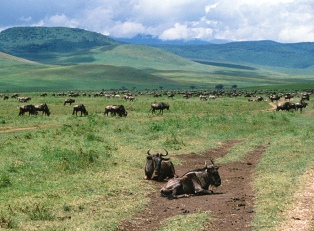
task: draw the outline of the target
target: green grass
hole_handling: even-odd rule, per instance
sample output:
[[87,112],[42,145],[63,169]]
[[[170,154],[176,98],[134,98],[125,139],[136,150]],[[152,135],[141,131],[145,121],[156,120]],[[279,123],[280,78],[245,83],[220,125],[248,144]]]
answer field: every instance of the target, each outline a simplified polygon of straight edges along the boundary
[[[84,103],[90,114],[86,117],[72,116],[72,106],[63,106],[63,97],[40,97],[38,92],[23,93],[23,95],[32,97],[31,103],[36,104],[46,102],[53,113],[49,116],[18,116],[17,105],[22,105],[14,98],[2,102],[0,109],[0,150],[2,162],[0,162],[0,221],[8,224],[14,230],[30,230],[35,226],[42,230],[73,230],[78,228],[86,230],[115,230],[121,219],[130,219],[133,213],[141,210],[149,203],[148,194],[153,190],[152,186],[143,180],[146,151],[151,147],[155,150],[167,149],[175,165],[181,164],[177,157],[184,153],[200,153],[230,139],[241,139],[245,140],[234,147],[228,155],[216,161],[220,164],[239,160],[257,146],[270,143],[256,171],[254,185],[256,191],[255,218],[252,224],[255,230],[265,229],[274,230],[277,224],[284,219],[282,213],[292,202],[291,197],[297,188],[303,173],[312,166],[314,162],[312,140],[314,129],[313,113],[314,109],[311,101],[303,113],[295,112],[267,112],[262,110],[271,108],[268,102],[249,102],[243,97],[233,98],[223,97],[213,101],[201,101],[196,97],[186,100],[179,95],[170,100],[165,96],[157,99],[150,95],[136,95],[136,102],[126,102],[122,99],[112,99],[88,97],[76,97],[76,103]],[[189,220],[202,220],[194,230],[202,230],[201,226],[210,218],[210,213],[201,213],[171,218],[162,225],[162,230],[174,230],[179,226],[190,230]],[[126,118],[103,116],[104,107],[112,104],[124,104],[129,114]],[[164,111],[164,115],[153,115],[149,112],[150,104],[160,101],[170,102],[170,111]],[[18,128],[26,129],[13,131]]]
[[29,92],[44,91],[51,92],[56,91],[79,90],[94,90],[127,89],[131,90],[135,89],[139,90],[150,89],[181,89],[185,90],[198,89],[210,89],[214,90],[216,85],[223,84],[226,89],[230,89],[232,85],[236,85],[240,88],[270,86],[282,84],[311,84],[307,86],[313,86],[313,80],[312,75],[292,74],[286,74],[280,71],[271,71],[264,67],[258,68],[241,68],[237,65],[227,65],[214,66],[206,65],[194,62],[159,49],[146,46],[134,45],[117,45],[113,46],[104,46],[97,48],[86,49],[82,51],[70,53],[56,53],[53,61],[49,62],[45,59],[51,52],[39,54],[43,56],[37,60],[43,63],[50,63],[45,65],[0,53],[0,63],[2,67],[0,71],[0,92]]

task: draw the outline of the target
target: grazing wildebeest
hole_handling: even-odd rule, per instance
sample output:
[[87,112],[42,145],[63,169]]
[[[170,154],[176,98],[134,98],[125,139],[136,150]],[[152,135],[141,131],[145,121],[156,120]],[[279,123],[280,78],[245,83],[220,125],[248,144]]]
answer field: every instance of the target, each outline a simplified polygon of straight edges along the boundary
[[182,177],[170,179],[162,188],[160,192],[162,196],[167,197],[170,199],[175,199],[184,197],[188,197],[192,195],[205,195],[214,193],[212,190],[209,190],[209,186],[213,186],[217,187],[221,185],[221,180],[220,176],[218,172],[218,167],[214,165],[213,160],[211,165],[207,165],[205,162],[205,167],[187,172]]
[[163,110],[165,109],[169,110],[170,105],[163,102],[159,102],[161,103],[153,104],[151,105],[151,109],[149,109],[153,112],[151,113],[155,113],[156,110],[159,110],[159,113],[163,114]]
[[124,106],[122,105],[109,105],[111,106],[106,106],[104,114],[105,115],[109,116],[108,115],[109,111],[113,117],[114,116],[117,114],[121,117],[124,116],[126,117],[127,115],[127,111],[126,111]]
[[46,103],[41,104],[37,105],[36,104],[35,108],[37,112],[40,111],[42,111],[42,115],[45,114],[46,114],[48,117],[51,113]]
[[25,113],[25,112],[29,112],[29,115],[37,115],[38,113],[36,110],[35,106],[33,105],[24,105],[26,106],[21,106],[19,107],[20,113],[19,111],[19,116],[22,115],[26,114]]
[[8,100],[10,98],[8,96],[4,96],[3,98],[4,100]]
[[290,101],[293,97],[293,95],[289,93],[287,93],[284,97],[285,100],[289,100],[289,103]]
[[18,97],[18,101],[21,102],[25,103],[26,102],[30,101],[32,99],[29,97]]
[[309,93],[303,93],[301,96],[301,100],[308,100],[309,101],[310,100],[310,96]]
[[162,181],[168,178],[171,178],[176,177],[173,163],[169,160],[171,158],[165,158],[163,157],[168,155],[168,152],[165,148],[166,154],[158,153],[150,154],[150,149],[148,149],[147,154],[147,158],[145,168],[145,179],[149,180],[153,180]]
[[301,101],[295,104],[295,105],[297,112],[299,108],[301,113],[302,111],[302,110],[304,107],[305,109],[308,104],[306,103],[302,100]]
[[88,115],[88,112],[83,104],[81,104],[73,106],[73,110],[72,115],[76,114],[77,117],[77,112],[80,111],[81,113],[81,117],[82,115],[82,114],[87,115]]
[[205,100],[206,101],[207,100],[207,96],[205,95],[199,95],[200,100]]
[[296,106],[295,103],[288,102],[284,102],[283,104],[281,103],[277,104],[276,112],[277,111],[281,110],[284,111],[284,110],[289,111],[291,109],[292,109],[296,110]]
[[70,105],[75,102],[75,100],[70,98],[69,99],[65,99],[64,101],[64,105],[66,105],[68,102]]
[[271,101],[271,102],[276,101],[278,101],[281,97],[278,95],[270,95],[268,96]]

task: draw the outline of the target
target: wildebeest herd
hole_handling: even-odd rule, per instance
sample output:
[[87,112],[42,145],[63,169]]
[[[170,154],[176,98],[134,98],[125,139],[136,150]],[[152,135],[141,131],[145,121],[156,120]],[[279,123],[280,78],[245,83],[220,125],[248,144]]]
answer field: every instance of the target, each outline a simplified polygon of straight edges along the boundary
[[[309,105],[305,101],[310,101],[310,96],[313,92],[313,90],[309,90],[302,93],[295,93],[277,94],[273,93],[267,94],[267,96],[271,102],[277,102],[276,111],[288,111],[293,110],[303,112],[301,111]],[[188,92],[182,93],[184,99],[188,99],[194,96],[196,96],[203,100],[211,99],[216,100],[223,96],[234,97],[242,96],[251,98],[247,101],[254,101],[258,102],[267,101],[264,97],[256,95],[257,92],[249,93],[248,92],[240,93],[235,91],[222,91]],[[28,105],[19,106],[19,115],[23,115],[27,112],[31,115],[38,115],[38,111],[42,111],[42,115],[50,116],[51,112],[46,103],[43,104],[37,105],[28,104]],[[118,105],[109,105],[105,107],[104,115],[126,117],[128,114],[124,106],[120,104]],[[154,115],[158,111],[162,115],[165,109],[169,111],[170,107],[169,103],[160,102],[151,104],[150,111]],[[79,111],[81,116],[89,114],[84,104],[73,105],[73,110],[72,115],[76,115]],[[18,99],[19,102],[28,102],[33,98],[27,97],[22,97],[16,93],[10,97]],[[116,94],[111,95],[103,93],[99,94],[94,94],[94,97],[99,96],[103,96],[107,98],[120,98],[120,95]],[[136,101],[131,92],[123,96],[123,100]],[[72,98],[67,98],[63,101],[63,105],[72,104],[76,102],[76,100]],[[300,97],[300,101],[296,103],[290,101],[297,96]],[[169,98],[173,98],[176,95],[173,91],[167,94]],[[67,96],[76,97],[81,96],[78,93],[74,94],[72,93]],[[53,96],[66,96],[66,93],[53,94]],[[6,95],[0,94],[5,101],[10,98]],[[164,95],[154,93],[153,95],[155,98]],[[42,94],[39,96],[47,96],[47,94]],[[85,92],[82,96],[87,96]],[[279,102],[280,98],[283,101]]]
[[192,195],[202,195],[213,194],[213,190],[208,189],[212,187],[217,187],[221,185],[221,179],[218,171],[219,167],[215,165],[213,160],[211,160],[211,164],[207,166],[206,161],[204,167],[199,169],[191,170],[187,172],[180,177],[175,174],[175,169],[173,164],[170,160],[170,158],[165,158],[165,156],[168,156],[168,151],[165,149],[166,154],[158,153],[151,154],[148,148],[147,155],[145,169],[144,168],[145,175],[144,179],[149,180],[163,181],[167,181],[165,185],[161,188],[160,192],[161,196],[166,197],[170,199],[175,199],[184,197],[188,197]]

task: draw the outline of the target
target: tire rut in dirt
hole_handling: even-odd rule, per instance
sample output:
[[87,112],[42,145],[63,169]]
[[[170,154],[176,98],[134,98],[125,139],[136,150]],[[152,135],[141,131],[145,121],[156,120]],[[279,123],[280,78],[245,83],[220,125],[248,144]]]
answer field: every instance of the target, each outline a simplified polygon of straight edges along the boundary
[[[155,187],[157,191],[150,193],[150,202],[148,208],[136,215],[129,221],[121,221],[118,230],[126,230],[130,231],[135,230],[139,231],[144,230],[152,230],[156,229],[162,225],[163,221],[173,216],[180,215],[186,215],[202,211],[211,211],[213,218],[206,226],[205,230],[214,228],[216,230],[250,230],[250,226],[254,211],[253,207],[254,193],[250,183],[252,180],[252,174],[264,150],[265,146],[261,146],[247,154],[243,161],[221,165],[219,171],[222,181],[222,185],[214,190],[215,194],[203,196],[194,196],[187,198],[183,198],[175,200],[169,200],[160,196],[159,190],[163,186],[165,182],[160,182],[150,181]],[[205,161],[209,162],[211,158],[215,159],[226,155],[232,147],[238,143],[243,142],[243,140],[230,140],[225,143],[220,144],[218,148],[207,150],[203,155],[198,155],[194,153],[181,155],[177,157],[182,161],[182,165],[176,167],[176,174],[181,175],[190,170],[205,166]]]

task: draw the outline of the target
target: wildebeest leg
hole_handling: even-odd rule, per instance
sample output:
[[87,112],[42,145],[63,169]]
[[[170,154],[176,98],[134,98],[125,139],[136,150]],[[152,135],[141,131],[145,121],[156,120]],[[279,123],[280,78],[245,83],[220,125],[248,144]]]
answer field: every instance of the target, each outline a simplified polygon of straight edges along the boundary
[[198,195],[206,195],[213,194],[213,191],[212,190],[208,190],[204,189],[198,184],[195,182],[194,181],[195,194]]

